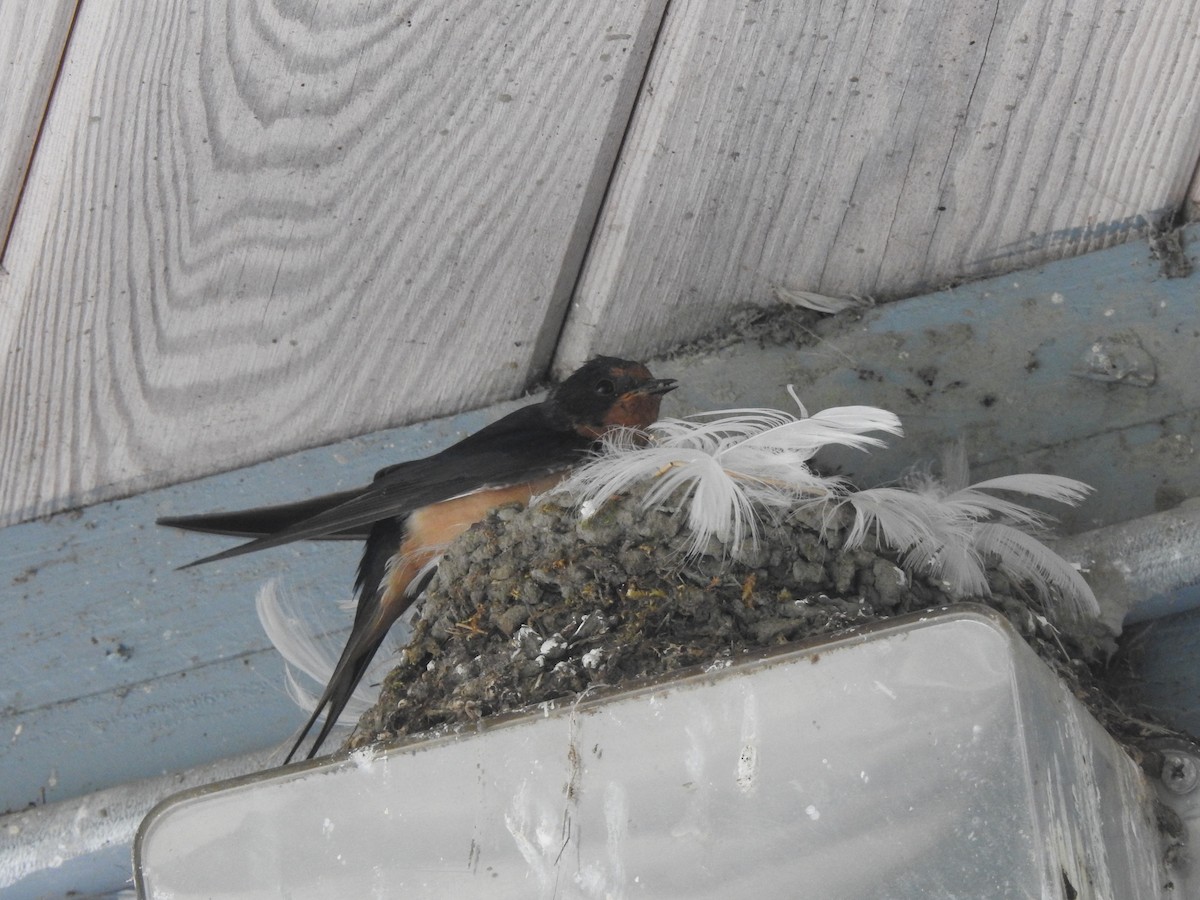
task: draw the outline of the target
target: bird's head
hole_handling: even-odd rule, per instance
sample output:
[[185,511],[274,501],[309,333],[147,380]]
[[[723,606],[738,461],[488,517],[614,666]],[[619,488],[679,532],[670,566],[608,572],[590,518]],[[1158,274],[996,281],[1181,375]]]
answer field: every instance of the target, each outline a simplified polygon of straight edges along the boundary
[[579,433],[590,438],[598,438],[610,429],[619,427],[644,428],[657,421],[662,396],[678,387],[675,379],[656,379],[642,363],[602,356],[591,359],[560,384],[553,388],[547,400],[557,414],[564,416]]

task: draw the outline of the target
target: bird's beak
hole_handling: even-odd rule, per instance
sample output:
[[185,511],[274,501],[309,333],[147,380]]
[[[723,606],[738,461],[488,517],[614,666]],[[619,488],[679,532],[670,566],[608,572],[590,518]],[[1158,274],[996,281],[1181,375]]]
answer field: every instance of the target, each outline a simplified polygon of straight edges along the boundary
[[636,390],[637,393],[653,395],[663,395],[672,391],[678,387],[677,380],[668,378],[666,379],[653,379],[646,382],[639,386]]

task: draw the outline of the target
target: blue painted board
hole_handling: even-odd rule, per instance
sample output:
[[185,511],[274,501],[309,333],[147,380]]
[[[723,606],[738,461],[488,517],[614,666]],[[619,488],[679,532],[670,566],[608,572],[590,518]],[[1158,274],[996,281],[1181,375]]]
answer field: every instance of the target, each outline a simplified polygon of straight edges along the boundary
[[62,799],[137,778],[277,743],[302,723],[303,715],[283,693],[280,661],[262,631],[253,607],[261,583],[277,576],[290,588],[333,605],[349,598],[360,547],[351,541],[304,544],[184,571],[175,567],[232,543],[227,539],[160,528],[153,524],[158,516],[291,500],[365,483],[381,466],[434,452],[519,404],[508,404],[311,450],[241,470],[0,530],[3,675],[0,679],[0,751],[0,810]]
[[85,794],[111,786],[275,745],[304,721],[299,709],[284,693],[282,663],[274,650],[262,650],[215,662],[18,713],[19,732],[14,728],[3,750],[3,800],[8,810]]
[[[790,406],[784,386],[793,384],[810,411],[833,405],[863,403],[887,408],[901,416],[907,434],[886,452],[834,454],[830,457],[865,485],[891,481],[911,466],[931,462],[952,440],[965,439],[973,474],[981,478],[1020,471],[1044,471],[1084,478],[1098,488],[1096,497],[1076,512],[1063,510],[1062,523],[1071,533],[1156,512],[1200,491],[1200,431],[1200,275],[1168,280],[1145,242],[1132,242],[1113,249],[878,307],[860,315],[828,320],[802,336],[800,346],[729,349],[694,360],[675,375],[685,381],[678,398],[687,407],[705,409],[742,405]],[[1096,341],[1135,341],[1155,363],[1155,381],[1148,386],[1078,376]],[[1186,246],[1200,244],[1200,226],[1186,228]]]

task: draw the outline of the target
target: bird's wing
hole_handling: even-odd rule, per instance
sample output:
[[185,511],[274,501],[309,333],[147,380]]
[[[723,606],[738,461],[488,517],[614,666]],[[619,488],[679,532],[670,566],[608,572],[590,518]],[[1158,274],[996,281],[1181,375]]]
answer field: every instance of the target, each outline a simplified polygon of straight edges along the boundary
[[[158,518],[157,524],[192,531],[250,538],[259,537],[277,532],[347,502],[362,492],[362,487],[290,503],[235,511]],[[365,527],[326,535],[327,539],[364,540],[369,529]]]
[[[520,409],[466,439],[433,456],[381,469],[373,483],[365,488],[283,506],[237,512],[159,520],[163,524],[189,529],[258,536],[243,544],[189,563],[186,567],[224,559],[301,540],[364,536],[372,524],[382,519],[405,516],[422,507],[492,487],[506,486],[537,479],[572,466],[591,443],[574,432],[550,429],[536,414],[537,405]],[[272,526],[270,530],[257,528],[263,524]],[[300,517],[288,517],[293,512],[303,513]],[[230,524],[229,530],[216,526]]]

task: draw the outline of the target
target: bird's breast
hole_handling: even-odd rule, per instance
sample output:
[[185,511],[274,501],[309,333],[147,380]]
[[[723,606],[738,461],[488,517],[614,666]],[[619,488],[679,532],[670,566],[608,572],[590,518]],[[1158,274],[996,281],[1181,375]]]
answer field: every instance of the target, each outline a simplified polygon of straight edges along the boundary
[[424,507],[410,514],[406,521],[405,536],[390,565],[382,602],[385,607],[400,603],[406,607],[412,599],[404,602],[410,585],[419,572],[454,540],[493,509],[511,503],[527,503],[531,496],[546,491],[558,483],[566,475],[564,471],[517,484],[484,488]]

